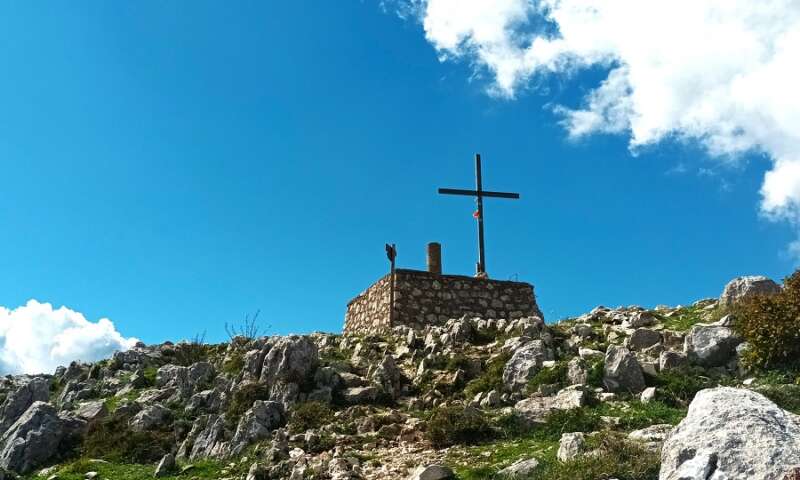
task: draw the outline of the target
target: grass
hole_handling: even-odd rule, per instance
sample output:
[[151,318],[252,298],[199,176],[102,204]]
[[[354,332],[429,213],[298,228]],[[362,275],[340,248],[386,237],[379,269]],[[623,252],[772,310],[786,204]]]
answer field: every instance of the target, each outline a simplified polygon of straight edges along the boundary
[[666,317],[659,312],[652,312],[663,324],[666,329],[675,331],[684,332],[689,331],[695,324],[714,322],[722,318],[727,312],[724,308],[718,307],[712,310],[706,310],[700,306],[690,306],[679,308],[673,316]]
[[121,404],[134,401],[140,396],[140,392],[135,390],[127,393],[127,394],[120,396],[112,396],[107,398],[104,403],[109,412],[110,413],[114,413]]
[[[83,458],[63,465],[54,472],[60,480],[84,480],[86,472],[94,471],[99,473],[99,478],[104,478],[118,480],[138,480],[153,479],[155,465],[124,464],[93,462]],[[235,475],[243,477],[251,464],[241,465],[236,465],[232,468],[229,464],[204,460],[192,464],[193,468],[182,475],[178,474],[164,477],[160,477],[166,480],[174,480],[181,479],[186,480],[194,478],[201,479],[217,479]],[[40,480],[48,477],[33,475],[22,477],[23,480]]]
[[665,328],[670,330],[679,331],[688,331],[696,324],[701,323],[705,321],[705,311],[700,307],[686,307],[679,309],[672,317],[666,317],[658,313],[654,314],[662,321]]
[[501,479],[496,473],[520,459],[536,458],[540,463],[530,478],[541,480],[591,480],[615,478],[622,480],[657,480],[659,471],[659,459],[657,454],[645,450],[639,446],[625,441],[624,436],[616,433],[604,431],[586,441],[592,449],[597,449],[601,454],[594,456],[585,456],[569,462],[561,462],[556,459],[558,448],[558,441],[534,436],[520,439],[503,441],[471,447],[464,447],[451,450],[446,461],[453,469],[460,480],[476,480]]

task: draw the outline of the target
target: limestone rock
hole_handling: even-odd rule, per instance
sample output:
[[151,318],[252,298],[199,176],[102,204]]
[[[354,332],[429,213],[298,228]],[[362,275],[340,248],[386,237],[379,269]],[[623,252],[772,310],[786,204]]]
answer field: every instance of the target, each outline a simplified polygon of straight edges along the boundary
[[37,377],[24,379],[21,385],[10,392],[7,397],[0,405],[0,432],[6,431],[19,417],[23,415],[34,402],[41,401],[46,402],[49,398],[50,381],[48,379]]
[[660,333],[654,330],[643,328],[638,328],[631,335],[628,340],[628,345],[631,350],[637,351],[641,351],[654,346],[661,342],[661,337]]
[[156,429],[162,429],[172,421],[172,411],[161,405],[157,404],[146,408],[135,415],[129,422],[131,429],[135,431],[144,431]]
[[166,476],[173,472],[177,469],[177,466],[174,455],[168,452],[161,460],[158,464],[155,470],[154,475],[155,478]]
[[643,403],[648,403],[652,401],[656,398],[656,387],[648,387],[643,390],[640,396],[640,401]]
[[569,361],[567,368],[567,378],[570,384],[572,385],[587,384],[588,370],[583,359],[579,357],[575,357]]
[[636,358],[627,348],[613,345],[608,347],[605,358],[604,375],[603,381],[607,389],[613,392],[620,391],[641,392],[645,387],[645,382],[641,367]]
[[448,480],[456,478],[454,474],[448,467],[433,464],[435,465],[424,466],[418,467],[416,471],[409,477],[409,480]]
[[665,351],[660,354],[659,359],[659,371],[665,371],[684,366],[688,363],[686,356],[682,353],[670,351]]
[[232,454],[237,455],[244,451],[244,449],[253,443],[270,437],[272,431],[279,427],[285,425],[286,421],[284,409],[282,404],[278,402],[257,400],[249,410],[244,414],[240,420],[233,438],[231,442],[232,446]]
[[628,439],[641,444],[646,448],[652,451],[658,451],[666,438],[672,430],[674,426],[667,424],[656,424],[646,428],[634,431],[628,434]]
[[531,458],[527,459],[522,459],[515,462],[509,466],[499,471],[500,478],[512,480],[517,479],[525,479],[529,478],[540,463],[536,458]]
[[504,369],[503,376],[503,382],[506,388],[510,391],[519,391],[525,388],[528,382],[542,367],[544,361],[552,360],[553,355],[551,350],[546,346],[542,340],[532,340],[515,350],[511,358],[507,363]]
[[731,479],[742,478],[757,480],[781,480],[790,467],[800,464],[800,424],[797,416],[782,410],[762,395],[749,390],[722,387],[700,391],[690,405],[687,417],[672,431],[662,446],[660,480],[675,480],[683,478],[727,478]]
[[56,456],[60,453],[59,448],[69,440],[82,432],[85,422],[69,417],[59,417],[54,407],[44,402],[37,401],[32,404],[17,420],[9,429],[0,435],[0,469],[5,469],[24,474],[29,472]]
[[766,277],[762,276],[743,276],[731,280],[725,287],[719,299],[719,303],[724,306],[730,306],[737,302],[755,295],[768,295],[780,292],[781,288],[778,284]]
[[586,448],[585,435],[579,431],[574,433],[564,433],[560,439],[559,448],[557,455],[558,461],[567,462],[576,459],[585,452]]
[[695,325],[685,339],[684,351],[690,362],[707,367],[725,366],[733,358],[736,352],[736,348],[742,340],[728,327],[709,325]]

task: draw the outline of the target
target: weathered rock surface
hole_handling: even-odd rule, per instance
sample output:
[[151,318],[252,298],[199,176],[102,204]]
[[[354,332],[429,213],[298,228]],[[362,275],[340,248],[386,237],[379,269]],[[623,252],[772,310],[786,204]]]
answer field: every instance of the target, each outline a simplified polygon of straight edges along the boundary
[[428,466],[419,467],[409,478],[409,480],[447,480],[455,478],[454,473],[447,467],[439,465],[430,465]]
[[684,351],[690,362],[707,367],[725,366],[735,355],[737,347],[742,340],[728,327],[709,325],[695,325],[685,339]]
[[546,346],[542,340],[532,340],[515,350],[511,358],[506,365],[503,374],[503,382],[508,390],[519,390],[525,387],[530,379],[541,369],[544,361],[553,359],[552,351]]
[[501,479],[502,478],[512,480],[520,480],[529,478],[533,473],[540,463],[536,458],[531,458],[527,459],[522,459],[515,462],[509,466],[503,469],[498,472]]
[[646,388],[641,366],[635,356],[626,348],[612,345],[608,349],[605,357],[604,376],[603,381],[608,390],[615,392],[622,391],[639,392]]
[[28,473],[58,455],[62,446],[81,434],[86,423],[68,416],[60,418],[54,407],[44,402],[37,401],[32,404],[14,424],[0,436],[0,468],[22,473]]
[[21,385],[14,389],[0,405],[0,432],[6,431],[34,402],[41,401],[47,401],[49,398],[50,380],[45,378],[37,377],[31,378],[23,378]]
[[660,480],[724,478],[732,479],[781,480],[790,467],[800,464],[800,425],[798,417],[779,408],[765,397],[749,390],[723,387],[700,391],[691,403],[687,416],[670,434],[662,446]]
[[743,276],[732,280],[725,286],[724,290],[719,299],[720,304],[727,306],[732,305],[737,302],[755,295],[768,295],[780,292],[781,287],[771,279],[763,276]]

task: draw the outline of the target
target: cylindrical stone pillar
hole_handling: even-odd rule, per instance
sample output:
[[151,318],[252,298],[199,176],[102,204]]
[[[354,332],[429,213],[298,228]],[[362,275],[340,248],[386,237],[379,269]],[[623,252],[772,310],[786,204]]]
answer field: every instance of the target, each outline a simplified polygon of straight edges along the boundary
[[441,248],[440,244],[436,242],[432,242],[427,244],[427,264],[428,272],[439,275],[442,273]]

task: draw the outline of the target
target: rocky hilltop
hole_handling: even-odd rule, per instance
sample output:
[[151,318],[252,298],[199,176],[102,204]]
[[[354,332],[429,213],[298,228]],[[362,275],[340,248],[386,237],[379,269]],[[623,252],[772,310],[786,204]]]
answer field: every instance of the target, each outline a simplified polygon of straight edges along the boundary
[[738,333],[730,307],[747,298],[776,294],[782,287],[763,277],[745,277],[730,282],[719,299],[703,299],[689,306],[598,308],[577,318],[547,325],[540,317],[505,319],[460,318],[424,330],[399,327],[382,336],[346,336],[317,333],[305,336],[235,337],[225,344],[207,345],[199,341],[136,347],[94,364],[74,363],[49,375],[4,377],[0,382],[0,478],[85,479],[133,479],[158,477],[181,479],[412,479],[416,480],[473,479],[800,479],[800,422],[793,412],[800,412],[800,375],[788,368],[752,368],[741,361],[749,346]]

